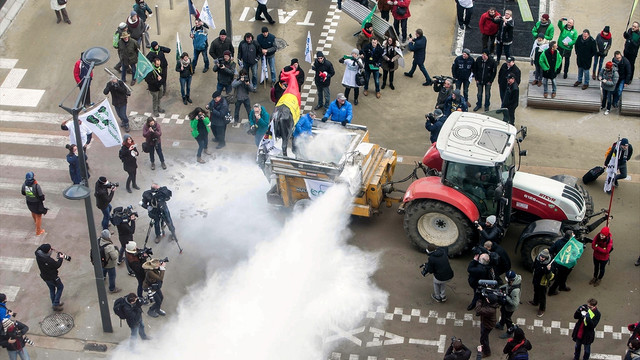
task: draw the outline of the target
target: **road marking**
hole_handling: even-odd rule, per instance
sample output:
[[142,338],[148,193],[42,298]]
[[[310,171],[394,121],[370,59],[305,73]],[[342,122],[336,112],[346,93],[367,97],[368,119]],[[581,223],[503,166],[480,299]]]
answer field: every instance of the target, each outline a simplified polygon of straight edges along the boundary
[[14,68],[18,61],[18,59],[14,59],[0,58],[0,69],[10,69]]
[[34,262],[34,258],[24,258],[8,257],[0,256],[0,270],[7,271],[16,271],[25,273],[29,272]]
[[44,94],[45,90],[33,89],[21,89],[17,88],[23,77],[24,77],[28,69],[22,69],[14,68],[17,63],[18,59],[10,59],[0,58],[0,68],[6,69],[10,69],[9,73],[0,87],[3,91],[0,91],[0,105],[9,106],[36,107]]
[[590,355],[590,359],[605,360],[620,360],[623,358],[619,355],[600,354],[598,353],[591,353]]
[[359,328],[347,331],[341,329],[336,326],[331,326],[331,330],[337,334],[324,338],[322,342],[327,343],[338,340],[343,338],[352,342],[358,346],[362,346],[362,341],[353,335],[359,334],[365,331],[365,326],[359,327]]
[[43,146],[63,147],[68,143],[69,137],[62,135],[34,134],[0,131],[0,143]]
[[[373,341],[367,342],[365,347],[371,347],[387,345],[392,345],[403,344],[405,338],[401,336],[373,327],[369,327],[369,332],[373,333],[374,337]],[[380,338],[382,337],[387,338],[381,341]]]
[[26,75],[27,69],[17,69],[13,68],[15,69],[11,69],[9,73],[3,82],[0,86],[0,88],[4,89],[3,92],[7,89],[16,89],[24,76]]
[[59,124],[64,120],[69,119],[70,115],[66,114],[49,113],[37,112],[20,112],[12,111],[0,110],[0,121],[5,122],[15,122],[36,123]]
[[28,242],[29,244],[38,245],[44,242],[48,234],[48,231],[39,236],[35,236],[35,230],[33,229],[25,230],[27,229],[12,229],[0,228],[0,237],[3,243],[7,243],[7,242],[24,244]]
[[7,297],[7,301],[10,302],[14,302],[16,298],[17,294],[20,289],[20,287],[19,286],[15,286],[7,285],[0,284],[0,293],[4,293]]
[[[11,198],[3,197],[0,201],[0,215],[15,216],[29,216],[30,218],[31,214],[27,206],[24,198]],[[59,210],[59,206],[52,206],[49,210],[45,217],[51,219],[55,219],[57,216]],[[48,202],[44,207],[53,205]]]
[[0,154],[0,167],[22,167],[32,169],[50,169],[57,170],[68,169],[68,162],[64,159],[54,158],[34,157],[18,155]]
[[[0,190],[5,190],[14,191],[19,194],[22,185],[23,179],[13,179],[0,177]],[[53,192],[61,194],[63,191],[71,185],[71,182],[67,183],[55,182],[42,182],[41,186],[44,192],[48,194]]]
[[302,22],[296,22],[296,25],[307,26],[315,26],[315,23],[313,23],[309,22],[311,18],[312,14],[312,11],[307,11],[305,18]]
[[288,12],[282,9],[277,9],[278,14],[279,24],[284,24],[288,22],[298,11],[299,10],[293,10]]
[[441,334],[439,338],[440,339],[436,341],[434,340],[430,340],[416,339],[410,338],[408,342],[410,344],[414,344],[430,346],[437,346],[438,348],[438,353],[444,353],[445,349],[447,336]]

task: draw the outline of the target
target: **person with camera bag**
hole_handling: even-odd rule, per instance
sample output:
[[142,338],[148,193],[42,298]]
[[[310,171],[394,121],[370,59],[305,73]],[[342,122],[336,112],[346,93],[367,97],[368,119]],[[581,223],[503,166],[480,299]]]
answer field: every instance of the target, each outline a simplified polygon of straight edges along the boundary
[[[436,79],[437,82],[441,82],[442,85],[438,91],[438,95],[434,109],[438,109],[443,110],[445,102],[449,96],[453,93],[454,88],[453,87],[453,79],[449,77],[437,76]],[[437,87],[437,83],[434,87]]]
[[474,295],[470,304],[468,305],[467,310],[470,311],[476,307],[476,304],[480,296],[478,289],[479,280],[494,280],[494,271],[490,264],[490,256],[486,253],[476,252],[473,259],[470,262],[468,266],[468,282],[473,291]]
[[450,345],[445,353],[443,360],[469,360],[472,354],[471,350],[466,347],[463,343],[461,339],[454,337],[452,337]]
[[165,316],[166,313],[161,307],[164,297],[161,290],[165,273],[165,264],[167,259],[162,260],[156,259],[149,259],[141,266],[145,271],[145,279],[143,283],[143,289],[150,289],[154,292],[152,297],[153,299],[152,304],[147,313],[151,317]]
[[433,113],[426,114],[425,128],[430,132],[430,140],[431,144],[436,143],[440,131],[446,119],[443,115],[443,113],[440,109],[436,109]]
[[33,342],[24,335],[29,331],[29,327],[25,324],[16,320],[6,319],[2,319],[3,334],[0,338],[0,346],[7,349],[9,358],[11,360],[16,360],[18,356],[23,360],[30,360],[30,357],[26,350],[25,345],[28,344],[33,345]]
[[518,327],[517,326],[513,332],[513,337],[509,339],[507,343],[503,349],[503,353],[507,355],[507,360],[526,360],[530,358],[528,353],[532,348],[530,341],[525,338],[524,330]]
[[[145,325],[142,318],[142,313],[143,311],[141,307],[144,303],[140,297],[133,293],[130,293],[124,297],[125,303],[120,307],[127,324],[131,329],[130,341],[133,342],[137,339],[137,334],[139,334],[142,340],[151,340],[151,337],[147,336],[145,330]],[[114,303],[114,310],[116,306]]]
[[[127,265],[132,269],[130,275],[133,274],[136,278],[138,282],[137,292],[137,296],[142,299],[143,284],[145,277],[145,271],[142,267],[142,264],[144,264],[149,256],[153,254],[150,248],[138,249],[137,244],[133,241],[129,241],[126,245],[126,249],[125,256]],[[148,302],[143,300],[144,304],[148,304]]]
[[[162,150],[161,143],[162,130],[160,124],[152,117],[148,117],[143,127],[143,137],[145,138],[145,142],[143,145],[143,151],[149,153],[151,165],[151,170],[155,170],[155,153],[157,152],[158,157],[161,163],[162,170],[168,168],[166,167]],[[149,151],[145,151],[145,146],[146,148]]]
[[423,269],[423,277],[430,273],[434,275],[433,284],[434,291],[430,297],[439,303],[447,301],[446,292],[446,283],[453,279],[454,273],[450,265],[448,257],[448,247],[438,247],[432,244],[429,244],[426,251],[429,257],[428,262],[422,265]]
[[354,48],[350,55],[345,55],[339,59],[339,63],[345,64],[345,69],[342,80],[342,84],[345,88],[344,93],[347,101],[352,88],[354,92],[354,99],[353,104],[358,105],[358,100],[360,87],[358,79],[360,77],[360,81],[364,81],[364,63],[363,63],[358,49]]
[[42,219],[42,215],[46,214],[48,210],[44,205],[45,196],[40,186],[34,177],[34,173],[30,171],[26,173],[24,182],[21,191],[22,195],[25,196],[27,206],[32,215],[35,225],[35,230],[36,236],[44,234],[45,230],[41,227]]
[[168,227],[171,233],[171,240],[176,240],[175,230],[168,207],[166,202],[170,200],[172,193],[166,186],[161,187],[157,184],[153,183],[150,190],[147,190],[143,193],[140,205],[148,210],[148,214],[151,219],[154,226],[156,238],[154,243],[159,243],[162,236],[164,236],[164,231],[161,227],[161,222]]
[[116,266],[118,259],[118,249],[113,244],[109,230],[102,230],[101,236],[98,240],[100,251],[103,274],[103,278],[109,277],[109,293],[117,293],[122,290],[116,286]]
[[40,276],[50,290],[50,297],[52,304],[53,311],[62,311],[64,303],[60,301],[64,286],[58,275],[58,271],[64,259],[71,260],[71,258],[60,252],[55,255],[55,259],[51,257],[53,250],[50,244],[41,244],[35,252],[36,261],[40,271]]
[[582,358],[584,360],[589,360],[590,356],[590,351],[591,345],[595,339],[595,329],[598,324],[601,317],[601,314],[597,308],[597,300],[591,297],[587,302],[587,303],[580,306],[574,313],[573,317],[577,320],[572,333],[572,338],[575,343],[574,360],[579,360],[582,347],[584,345],[584,354]]
[[106,177],[102,176],[101,175],[95,185],[94,195],[96,199],[96,207],[101,210],[103,214],[103,218],[101,223],[103,231],[109,227],[110,214],[112,207],[110,203],[112,200],[116,189],[119,185],[119,183],[112,183],[108,181]]
[[232,83],[234,79],[236,71],[236,63],[232,59],[232,53],[228,50],[224,50],[222,58],[214,58],[214,65],[212,71],[218,73],[217,77],[217,81],[216,90],[219,91],[225,90],[226,94],[231,93],[232,89]]
[[137,212],[132,212],[132,207],[131,205],[126,208],[118,207],[113,210],[111,219],[111,223],[117,227],[119,240],[121,246],[119,250],[117,265],[119,265],[125,262],[129,274],[133,274],[129,265],[125,260],[125,249],[128,243],[133,240],[133,236],[136,229],[136,224],[135,222],[138,217]]

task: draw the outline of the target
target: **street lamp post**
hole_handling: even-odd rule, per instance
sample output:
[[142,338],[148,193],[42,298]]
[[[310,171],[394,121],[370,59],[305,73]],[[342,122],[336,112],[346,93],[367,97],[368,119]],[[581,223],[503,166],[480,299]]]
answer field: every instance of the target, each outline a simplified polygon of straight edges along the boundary
[[225,30],[227,34],[231,39],[233,42],[232,27],[231,12],[230,8],[230,4],[231,0],[225,0],[225,14],[226,30]]
[[[87,169],[84,150],[81,138],[78,115],[83,107],[85,97],[89,88],[91,80],[91,73],[95,65],[100,65],[108,61],[110,56],[108,50],[102,47],[92,47],[83,53],[82,59],[90,64],[89,70],[84,77],[80,92],[72,108],[65,107],[62,103],[59,106],[66,111],[72,114],[76,142],[81,170],[82,180],[81,184],[71,186],[63,191],[63,196],[68,199],[75,200],[84,199],[91,249],[92,259],[101,259],[100,255],[93,214],[90,195],[91,191],[89,187]],[[101,261],[94,261],[94,273],[96,284],[103,329],[104,332],[113,332]]]

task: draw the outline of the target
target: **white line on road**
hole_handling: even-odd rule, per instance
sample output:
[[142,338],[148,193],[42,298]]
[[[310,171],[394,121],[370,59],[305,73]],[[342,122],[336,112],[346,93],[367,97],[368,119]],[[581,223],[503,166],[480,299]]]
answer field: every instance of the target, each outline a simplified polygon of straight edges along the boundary
[[0,134],[0,143],[18,144],[27,145],[45,146],[60,147],[64,147],[69,141],[68,137],[63,135],[34,134],[11,132],[6,132],[2,131]]
[[[24,198],[5,198],[0,199],[0,215],[19,216],[26,216],[31,217],[31,214],[27,206]],[[49,210],[45,217],[51,219],[55,219],[57,216],[59,210],[58,206],[53,206],[50,202],[45,203],[45,207],[49,206]]]
[[16,271],[25,273],[29,272],[34,262],[34,258],[24,258],[8,257],[0,256],[0,270],[5,271]]
[[0,238],[4,244],[9,242],[14,243],[18,243],[23,244],[27,243],[35,245],[39,245],[44,242],[48,234],[48,231],[39,236],[35,236],[35,231],[33,228],[25,229],[12,229],[0,228]]
[[70,118],[70,115],[66,114],[51,113],[37,112],[20,112],[14,111],[0,110],[0,122],[17,122],[38,123],[59,124],[63,121]]
[[0,154],[0,167],[22,167],[32,169],[48,169],[57,170],[68,169],[68,164],[65,159],[55,158],[34,157],[18,155]]
[[5,106],[13,106],[32,107],[36,107],[44,94],[46,90],[32,89],[5,89],[0,92],[0,105]]
[[15,68],[10,70],[9,74],[8,74],[3,82],[0,86],[0,88],[5,89],[4,92],[7,89],[16,89],[24,76],[26,75],[27,69],[17,69]]
[[620,360],[623,358],[619,355],[600,354],[598,353],[591,353],[590,355],[590,359],[605,360]]
[[0,58],[0,69],[10,69],[14,68],[18,61],[18,59],[12,59],[4,58]]
[[[12,179],[0,177],[0,190],[12,190],[17,192],[15,193],[20,193],[21,188],[23,179]],[[40,184],[46,195],[53,192],[58,193],[62,193],[65,189],[71,185],[71,182],[67,183],[53,182],[44,182]]]
[[0,293],[4,293],[7,297],[7,301],[10,302],[14,302],[20,288],[19,286],[15,286],[7,285],[0,284]]

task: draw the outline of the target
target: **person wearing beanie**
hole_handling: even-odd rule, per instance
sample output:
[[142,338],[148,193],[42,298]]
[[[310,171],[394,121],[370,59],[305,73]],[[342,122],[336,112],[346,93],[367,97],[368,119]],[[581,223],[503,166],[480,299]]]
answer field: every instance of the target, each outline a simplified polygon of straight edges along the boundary
[[214,61],[221,59],[223,56],[225,51],[229,51],[232,59],[235,57],[235,52],[234,47],[232,43],[231,38],[228,37],[225,29],[221,29],[218,37],[211,42],[209,50],[209,54]]
[[[426,86],[431,86],[433,82],[429,74],[424,65],[426,58],[426,52],[427,40],[424,34],[422,29],[417,29],[415,33],[415,37],[410,40],[408,44],[409,50],[413,52],[413,60],[411,69],[403,74],[408,77],[412,77],[415,70],[419,68],[422,73],[425,77],[425,82],[421,85]],[[471,64],[473,64],[473,60],[471,60]],[[466,90],[468,92],[468,85]],[[468,78],[466,83],[468,84]]]
[[596,45],[596,53],[593,59],[592,80],[596,80],[598,75],[603,67],[603,63],[604,59],[608,56],[608,52],[612,45],[612,36],[610,32],[610,28],[607,24],[602,31],[598,33],[595,39]]
[[501,305],[500,312],[501,316],[499,321],[496,325],[496,329],[502,330],[506,327],[506,332],[498,337],[504,339],[509,338],[512,333],[517,329],[512,320],[512,316],[519,306],[520,302],[521,288],[521,282],[522,280],[521,275],[516,274],[513,270],[507,271],[505,276],[506,284],[500,286],[500,290],[506,295],[504,304]]
[[64,19],[64,23],[71,24],[71,22],[67,12],[66,7],[67,3],[66,2],[63,4],[59,4],[57,0],[50,0],[50,5],[51,9],[55,12],[57,19],[57,24],[61,23]]
[[484,226],[477,223],[476,227],[479,232],[479,241],[478,245],[482,246],[486,241],[490,241],[497,244],[501,243],[502,230],[496,223],[497,219],[495,215],[491,215],[486,218]]
[[440,131],[446,119],[441,109],[437,109],[432,113],[426,114],[425,128],[430,132],[430,140],[431,144],[436,143]]
[[240,111],[243,106],[247,114],[247,119],[251,120],[251,103],[250,94],[253,90],[249,77],[245,69],[241,69],[238,78],[232,81],[231,85],[236,95],[236,99],[234,112],[234,116],[232,122],[241,123]]
[[596,41],[591,37],[589,29],[584,29],[581,36],[577,40],[575,44],[576,61],[578,66],[578,77],[573,86],[576,87],[582,84],[582,90],[588,89],[590,77],[589,73],[594,56],[597,54],[597,50]]
[[108,229],[109,226],[110,214],[112,207],[110,203],[112,200],[117,186],[109,182],[106,177],[100,176],[98,180],[95,184],[95,188],[94,195],[96,199],[96,207],[101,210],[103,214],[102,224],[102,229]]
[[[162,69],[162,73],[167,74],[168,70],[168,62],[165,55],[171,52],[170,48],[159,45],[157,41],[153,41],[150,45],[149,51],[146,56],[151,63],[156,57],[160,59],[160,66]],[[165,76],[161,81],[163,90],[163,95],[167,94],[166,93],[166,82],[167,80]]]
[[218,144],[215,149],[220,149],[226,146],[225,138],[226,136],[226,129],[228,124],[226,116],[229,112],[229,105],[226,98],[222,96],[221,91],[217,91],[212,94],[212,99],[206,107],[209,110],[211,119],[211,130],[214,136],[214,141],[219,143]]
[[552,267],[551,262],[551,256],[548,249],[543,249],[537,256],[533,265],[533,275],[532,279],[533,289],[533,300],[529,301],[529,304],[538,307],[537,317],[542,317],[546,309],[546,294],[548,285],[554,277],[554,274],[551,270]]
[[137,213],[129,208],[122,209],[115,208],[113,214],[111,222],[118,228],[118,238],[121,245],[118,252],[118,256],[117,265],[121,265],[124,261],[129,274],[133,272],[128,262],[125,261],[125,251],[129,242],[132,242],[136,227],[136,221],[138,217]]
[[[617,167],[619,174],[615,178],[615,186],[618,187],[618,179],[627,179],[627,161],[632,159],[633,153],[633,148],[626,137],[620,140],[620,149],[617,155],[618,166]],[[606,168],[609,164],[612,156],[616,147],[616,143],[613,143],[611,148],[608,150],[604,165]]]
[[40,273],[41,278],[49,288],[52,307],[54,311],[62,311],[64,303],[60,301],[64,286],[58,275],[58,270],[62,265],[65,254],[57,252],[55,256],[55,259],[51,257],[52,253],[54,252],[50,244],[42,244],[36,249],[35,254],[36,260]]
[[468,110],[467,103],[466,99],[462,96],[460,90],[456,88],[451,94],[445,101],[443,108],[443,112],[445,119],[453,112],[458,111],[467,112]]
[[508,340],[503,349],[503,353],[507,355],[507,360],[514,359],[528,359],[528,352],[533,348],[529,340],[525,338],[524,330],[516,326],[513,332],[513,337]]
[[560,70],[562,63],[562,57],[558,49],[558,44],[554,41],[550,41],[547,49],[542,52],[539,58],[540,67],[542,71],[543,83],[543,97],[548,99],[548,84],[550,79],[552,86],[551,99],[556,97],[557,86],[556,77]]
[[562,18],[558,21],[557,25],[560,31],[560,34],[557,41],[558,49],[564,63],[563,74],[563,78],[566,79],[568,75],[568,71],[570,64],[570,59],[572,54],[573,48],[579,36],[577,31],[574,26],[574,19],[568,18]]
[[425,267],[423,274],[433,274],[433,287],[434,291],[431,295],[432,299],[439,303],[447,301],[446,292],[446,284],[453,278],[454,274],[449,262],[448,253],[448,247],[438,247],[432,244],[428,244],[426,251],[429,257],[429,261],[422,265]]
[[232,60],[232,56],[230,50],[224,50],[221,59],[214,59],[214,65],[212,71],[217,73],[217,81],[216,90],[221,92],[224,90],[229,95],[232,91],[234,78],[237,71],[236,68],[236,63]]
[[532,85],[542,86],[543,73],[542,68],[540,62],[540,57],[544,51],[548,49],[549,45],[549,41],[545,38],[544,33],[539,33],[537,37],[534,41],[532,49],[530,56],[530,60],[531,64],[535,66],[534,79]]
[[207,53],[208,43],[208,32],[209,26],[200,19],[196,17],[195,24],[191,29],[190,36],[193,41],[194,52],[193,63],[193,67],[195,71],[198,61],[200,55],[202,55],[204,63],[203,73],[207,72],[209,68],[209,61]]
[[146,4],[144,0],[135,0],[136,3],[133,5],[133,9],[136,13],[138,17],[145,25],[144,32],[143,30],[144,41],[147,48],[151,48],[154,46],[150,44],[150,39],[148,31],[148,27],[146,23],[148,17],[152,16],[152,11],[150,7]]
[[[155,57],[151,62],[152,66],[152,70],[146,75],[145,80],[150,94],[152,98],[152,108],[153,116],[158,117],[160,113],[165,113],[166,111],[162,108],[161,104],[161,100],[163,96],[162,87],[166,83],[167,73],[167,69],[161,67],[161,60],[159,57]],[[195,70],[195,63],[194,68]]]
[[45,233],[45,231],[42,227],[42,215],[46,214],[48,210],[44,205],[45,196],[40,186],[34,177],[34,173],[30,171],[26,173],[24,182],[21,189],[21,194],[25,197],[27,206],[32,215],[35,225],[35,229],[36,237]]
[[534,40],[536,39],[539,34],[543,34],[544,39],[548,41],[552,41],[554,37],[554,28],[551,24],[549,15],[545,13],[541,16],[541,20],[536,23],[533,28],[531,32]]
[[260,46],[251,33],[247,32],[238,47],[238,60],[239,66],[246,70],[247,74],[251,74],[251,83],[254,92],[256,90],[258,81],[258,62],[261,57],[262,52]]
[[610,112],[615,92],[615,88],[619,78],[618,70],[616,66],[610,61],[605,64],[605,65],[599,72],[598,76],[598,80],[601,82],[602,94],[601,110],[605,110],[604,114],[608,115]]
[[298,91],[300,92],[302,91],[302,87],[304,83],[305,79],[305,74],[304,70],[300,67],[299,61],[297,58],[293,58],[290,62],[290,66],[297,71],[296,78],[298,85]]
[[633,78],[635,69],[635,64],[639,49],[640,49],[640,24],[638,21],[634,21],[629,29],[625,32],[623,34],[625,41],[623,53],[624,57],[629,61],[630,65],[630,72],[629,81],[625,83],[630,85]]
[[22,360],[30,360],[30,357],[26,349],[26,339],[25,334],[29,332],[29,327],[21,322],[16,320],[4,319],[1,324],[0,333],[3,333],[0,337],[0,346],[7,349],[8,353],[9,359],[14,360],[18,357]]
[[[452,75],[455,80],[456,89],[459,90],[463,88],[464,99],[468,101],[469,91],[469,87],[470,83],[469,79],[473,71],[474,61],[472,57],[469,49],[465,48],[462,52],[462,54],[456,57],[452,65],[451,72],[452,70]],[[447,111],[443,109],[445,116],[448,116]],[[470,106],[470,103],[467,101],[466,106]]]
[[484,95],[484,112],[489,111],[491,94],[491,86],[495,79],[497,72],[497,67],[496,63],[491,56],[489,49],[483,49],[482,54],[475,61],[473,69],[474,76],[477,88],[477,100],[476,105],[473,109],[474,112],[478,111],[483,105],[483,93]]
[[121,121],[120,126],[124,128],[125,132],[130,132],[129,121],[127,114],[127,108],[128,98],[131,94],[130,90],[127,87],[123,81],[113,76],[107,83],[103,91],[103,95],[111,94],[112,104],[115,109],[117,114]]
[[123,164],[123,168],[128,175],[126,182],[126,189],[128,193],[132,193],[131,186],[137,190],[141,189],[137,186],[136,178],[137,170],[137,157],[139,156],[139,152],[133,139],[129,134],[125,134],[123,138],[123,142],[121,148],[119,152],[119,157]]
[[[147,27],[146,23],[137,15],[136,11],[131,11],[129,16],[126,21],[130,36],[134,40],[135,40],[139,48],[142,47],[142,43],[144,39],[149,40],[143,37]],[[148,47],[151,45],[147,42],[146,46]],[[135,74],[135,72],[132,73]]]
[[[567,286],[566,282],[574,267],[569,267],[553,262],[553,271],[555,275],[555,279],[553,283],[550,287],[548,293],[549,296],[553,296],[558,294],[558,289],[561,291],[571,291],[571,288]],[[549,248],[549,252],[552,259],[564,248],[567,243],[574,235],[573,230],[566,230],[563,237],[555,241],[553,245]]]
[[[256,40],[261,48],[261,56],[263,63],[263,68],[266,68],[268,64],[270,75],[271,87],[273,87],[276,81],[276,74],[275,53],[277,52],[276,39],[273,34],[269,33],[269,29],[264,25],[261,30],[261,33],[256,36]],[[264,64],[265,60],[267,65]]]
[[325,111],[328,110],[331,101],[330,88],[331,79],[335,74],[334,68],[331,62],[326,59],[321,50],[316,53],[316,58],[312,66],[312,70],[315,71],[314,82],[317,89],[318,103],[313,110],[318,110],[324,107]]
[[594,273],[593,278],[588,282],[595,287],[598,287],[605,273],[605,267],[609,261],[609,257],[613,247],[612,235],[609,227],[603,227],[601,231],[593,238],[591,245],[593,252]]
[[[262,21],[266,19],[268,23],[272,25],[276,23],[275,22],[272,18],[268,12],[267,4],[268,0],[257,0],[258,4],[256,9],[255,20],[258,21]],[[264,18],[261,16],[264,15]]]
[[100,254],[101,258],[103,273],[103,277],[109,277],[109,285],[108,287],[109,293],[115,294],[122,290],[116,286],[116,267],[119,255],[119,251],[114,245],[111,239],[111,235],[108,229],[103,230],[99,239]]

